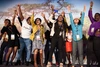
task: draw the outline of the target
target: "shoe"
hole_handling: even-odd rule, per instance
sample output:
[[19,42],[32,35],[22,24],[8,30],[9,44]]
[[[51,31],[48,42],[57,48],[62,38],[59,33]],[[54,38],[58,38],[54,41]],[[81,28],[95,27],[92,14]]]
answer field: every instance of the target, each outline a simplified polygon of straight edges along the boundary
[[16,61],[14,65],[21,65],[21,61],[19,60],[17,60],[17,63]]
[[34,63],[34,67],[38,67],[37,63]]
[[8,63],[10,62],[6,61],[5,66],[8,66]]
[[51,64],[47,64],[47,66],[45,67],[51,67]]
[[26,65],[27,66],[29,66],[29,62],[27,60]]
[[0,65],[2,65],[2,62],[0,62]]
[[58,67],[64,67],[64,66],[60,64],[60,66]]
[[56,64],[57,67],[59,66],[59,65],[58,61]]

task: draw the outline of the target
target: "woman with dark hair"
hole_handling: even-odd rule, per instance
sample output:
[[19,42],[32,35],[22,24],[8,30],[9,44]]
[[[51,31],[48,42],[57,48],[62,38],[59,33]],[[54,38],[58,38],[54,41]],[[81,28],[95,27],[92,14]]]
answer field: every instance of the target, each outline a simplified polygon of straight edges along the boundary
[[82,36],[83,32],[82,34],[82,29],[84,21],[84,17],[85,13],[84,13],[86,9],[85,5],[84,8],[84,9],[82,13],[81,19],[77,18],[74,19],[74,21],[72,15],[70,6],[69,4],[67,8],[70,13],[69,14],[71,24],[72,30],[72,35],[73,33],[72,38],[72,67],[75,67],[76,55],[78,49],[79,59],[79,60],[81,67],[83,67],[83,42],[82,38],[84,38]]
[[18,37],[19,33],[15,25],[14,26],[14,22],[16,14],[16,10],[15,10],[12,22],[12,25],[11,22],[9,19],[5,19],[5,22],[8,22],[8,24],[4,30],[1,30],[6,33],[6,37],[8,40],[7,39],[8,46],[7,44],[8,50],[8,51],[6,55],[6,65],[8,65],[9,59],[10,56],[13,51],[13,54],[11,60],[11,65],[16,55],[17,50],[18,48],[19,42]]
[[[4,36],[3,43],[1,44],[0,53],[0,65],[2,65],[3,61],[3,54],[4,50],[7,46],[8,42],[6,41],[9,40],[5,37]],[[5,19],[3,29],[2,27],[0,37],[2,38],[5,33],[6,35],[5,31],[7,27],[9,22],[8,23],[7,19]]]
[[34,62],[34,67],[38,67],[37,63],[36,59],[37,61],[37,55],[39,51],[40,54],[40,59],[41,67],[43,67],[43,52],[45,44],[44,46],[45,41],[44,43],[45,37],[45,33],[44,35],[45,31],[44,33],[44,28],[41,24],[41,19],[40,18],[36,18],[34,22],[35,24],[35,26],[33,28],[33,32],[30,37],[30,38],[32,41],[32,52],[34,55],[33,54]]
[[70,67],[71,63],[70,57],[72,54],[72,31],[71,24],[68,28],[68,30],[66,34],[66,39],[67,37],[66,42],[66,48],[67,58],[69,63],[68,64]]
[[60,67],[63,67],[63,47],[65,43],[64,44],[65,39],[65,35],[67,27],[67,23],[63,21],[65,20],[64,19],[62,15],[59,15],[54,26],[54,33],[51,40],[51,49],[49,50],[51,50],[49,55],[49,59],[47,65],[47,67],[51,67],[52,57],[52,55],[56,46],[58,46],[59,54],[59,59]]
[[[90,28],[88,34],[90,35],[89,40],[89,42],[90,40],[92,44],[93,43],[91,48],[93,49],[97,59],[98,63],[98,67],[100,67],[100,13],[95,13],[95,15],[93,19],[92,12],[93,2],[91,0],[90,5],[90,7],[88,15],[90,20],[92,24],[91,23]],[[88,50],[89,52],[89,48],[91,51],[90,47],[88,45]],[[88,57],[89,58],[88,56],[87,58],[88,60],[86,61],[89,61]],[[93,39],[93,40],[92,41],[92,39]]]

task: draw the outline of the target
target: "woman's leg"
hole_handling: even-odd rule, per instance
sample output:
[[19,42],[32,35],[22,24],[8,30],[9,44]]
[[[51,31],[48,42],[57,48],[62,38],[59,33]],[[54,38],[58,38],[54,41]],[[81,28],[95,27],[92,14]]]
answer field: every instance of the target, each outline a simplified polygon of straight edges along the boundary
[[12,52],[13,48],[11,46],[8,50],[6,57],[6,65],[8,65],[9,58]]
[[98,63],[98,67],[100,67],[100,37],[94,37],[94,43],[93,47],[94,45],[94,50]]
[[13,54],[11,59],[12,63],[16,55],[18,48],[16,45],[13,49]]
[[59,55],[59,59],[60,67],[63,67],[63,63],[64,59],[63,58],[63,54],[64,44],[65,44],[62,37],[60,37],[58,41],[58,45]]
[[78,43],[78,51],[79,53],[78,52],[79,56],[79,60],[81,67],[83,67],[83,40],[82,39],[76,43]]
[[76,66],[75,65],[76,58],[77,48],[77,41],[76,43],[73,39],[72,44],[72,67]]
[[49,57],[47,65],[47,67],[51,66],[52,59],[52,55],[54,51],[56,44],[56,40],[58,39],[52,38],[51,45],[51,47]]
[[69,64],[68,62],[69,66],[71,64],[70,57],[70,52],[68,52],[67,55],[68,60]]
[[40,59],[41,67],[43,67],[43,51],[44,50],[40,49]]
[[34,52],[34,56],[33,54],[34,60],[34,67],[38,67],[37,62],[37,57],[38,49],[35,49]]

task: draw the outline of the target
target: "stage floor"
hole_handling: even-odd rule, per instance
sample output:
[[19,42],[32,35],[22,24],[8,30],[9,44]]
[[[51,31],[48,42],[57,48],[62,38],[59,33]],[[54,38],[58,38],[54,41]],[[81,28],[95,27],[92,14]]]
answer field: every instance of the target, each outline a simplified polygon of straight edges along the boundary
[[[0,65],[0,67],[34,67],[34,66],[30,64],[29,66],[23,65],[14,66],[13,64],[13,66],[9,65],[8,66],[2,65]],[[51,66],[53,67],[57,67],[59,66],[53,65]],[[68,65],[64,65],[64,67],[68,67]],[[76,65],[76,67],[81,67],[78,65]],[[93,67],[98,67],[96,66],[90,66]],[[85,64],[84,67],[87,67]],[[42,67],[40,66],[39,66],[37,67]],[[45,65],[44,67],[46,67]],[[71,66],[70,65],[70,67],[71,67]]]

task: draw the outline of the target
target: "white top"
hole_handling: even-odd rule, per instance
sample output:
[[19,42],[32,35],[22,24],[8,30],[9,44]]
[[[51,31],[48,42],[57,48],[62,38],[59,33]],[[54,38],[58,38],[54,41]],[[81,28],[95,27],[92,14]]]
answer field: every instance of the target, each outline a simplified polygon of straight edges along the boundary
[[53,15],[51,14],[50,18],[49,16],[49,20],[52,24],[53,22],[53,25],[51,29],[50,36],[53,36],[55,32],[54,31],[54,27],[56,22],[57,21],[52,19]]
[[32,26],[27,23],[26,19],[25,18],[22,22],[21,33],[21,37],[24,38],[30,38],[32,27]]
[[50,29],[46,22],[43,22],[42,24],[44,28],[44,32],[46,32],[48,29],[50,32]]
[[72,30],[71,32],[66,34],[68,42],[72,42]]

